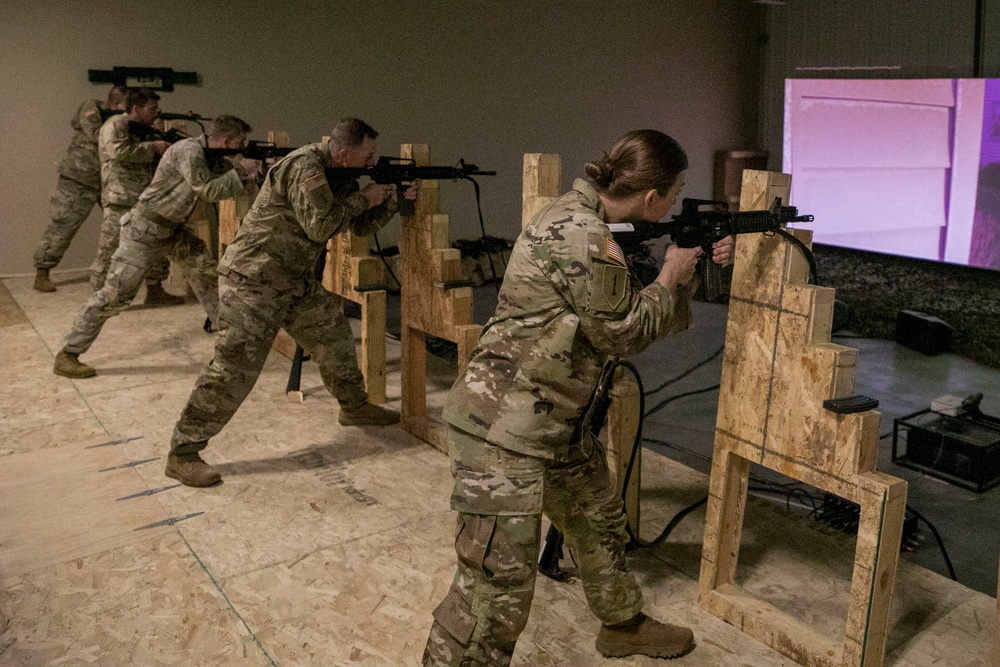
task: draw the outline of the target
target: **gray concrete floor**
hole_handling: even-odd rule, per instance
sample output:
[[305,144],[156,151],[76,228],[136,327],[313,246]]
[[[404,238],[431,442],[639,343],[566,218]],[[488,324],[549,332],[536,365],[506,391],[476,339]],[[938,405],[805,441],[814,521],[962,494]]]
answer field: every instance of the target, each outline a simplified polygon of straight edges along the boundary
[[[894,419],[929,407],[933,399],[948,394],[963,397],[980,392],[985,394],[980,408],[986,414],[1000,417],[1000,371],[952,354],[927,356],[889,341],[854,337],[848,332],[840,332],[832,341],[859,350],[854,392],[878,399],[882,420],[881,434],[892,434]],[[880,440],[878,469],[909,481],[908,505],[929,521],[939,533],[961,584],[991,596],[996,596],[1000,539],[996,518],[1000,513],[1000,486],[980,494],[891,462],[892,436]],[[721,354],[685,377],[646,397],[647,417],[644,422],[646,446],[707,474],[712,456],[718,392],[710,391],[681,398],[656,409],[658,403],[673,396],[718,384],[722,366]],[[629,360],[639,368],[646,393],[711,357],[724,343],[728,308],[723,304],[694,302],[695,323],[689,330],[659,342]],[[940,574],[949,576],[941,551],[927,526],[920,522],[917,545],[902,557]],[[475,289],[475,320],[482,324],[492,315],[497,293],[491,285]],[[757,492],[792,512],[808,514],[813,508],[801,495],[790,497],[785,493]],[[758,478],[785,483],[792,481],[778,474],[758,468],[751,472]],[[808,487],[806,492],[822,497],[822,491]]]

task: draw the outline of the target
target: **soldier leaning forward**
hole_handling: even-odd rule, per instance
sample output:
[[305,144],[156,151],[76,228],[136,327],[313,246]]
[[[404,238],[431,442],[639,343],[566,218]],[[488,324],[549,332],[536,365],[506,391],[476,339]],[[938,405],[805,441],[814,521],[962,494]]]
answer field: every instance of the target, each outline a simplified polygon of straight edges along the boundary
[[126,90],[121,86],[115,86],[109,92],[106,103],[96,100],[83,102],[70,123],[75,133],[69,147],[58,168],[58,184],[50,199],[50,221],[34,254],[34,265],[36,269],[34,289],[44,292],[51,292],[56,290],[49,277],[50,270],[59,264],[75,235],[95,204],[100,201],[100,164],[98,158],[98,134],[107,112],[124,110]]
[[122,217],[121,240],[111,259],[107,280],[80,310],[55,362],[54,373],[73,378],[91,377],[97,373],[93,367],[79,362],[78,356],[90,348],[107,320],[127,309],[137,293],[150,266],[169,257],[185,267],[190,286],[215,325],[218,312],[218,282],[215,262],[207,246],[185,227],[199,197],[209,201],[231,198],[246,191],[244,186],[252,179],[243,163],[236,165],[225,159],[209,168],[203,148],[242,148],[251,129],[242,119],[231,116],[219,116],[212,123],[207,136],[185,139],[174,144],[164,153],[151,183],[143,192],[135,206]]
[[[626,521],[621,500],[611,482],[602,445],[582,421],[608,356],[637,353],[662,336],[687,328],[690,320],[690,284],[700,249],[669,248],[656,281],[644,289],[632,276],[622,252],[605,224],[630,219],[660,220],[670,210],[684,181],[688,158],[673,139],[653,129],[626,134],[603,160],[587,164],[588,181],[576,179],[573,189],[537,214],[517,239],[503,282],[495,315],[487,324],[469,363],[449,394],[443,417],[449,424],[449,454],[455,483],[450,505],[458,513],[455,546],[459,566],[449,592],[436,610],[423,658],[425,665],[507,665],[528,617],[534,589],[543,512],[563,534],[578,563],[588,604],[603,623],[596,646],[604,656],[645,655],[676,658],[694,646],[690,629],[660,623],[642,614],[643,594],[625,563]],[[714,258],[727,263],[732,239],[721,242]]]
[[[152,178],[156,162],[170,144],[162,140],[141,141],[129,127],[134,124],[151,127],[159,116],[158,94],[146,88],[129,90],[126,100],[126,113],[112,116],[102,125],[98,138],[98,152],[101,168],[101,201],[104,209],[97,254],[90,268],[92,285],[96,292],[103,286],[113,253],[118,246],[121,226],[120,219],[135,203]],[[147,295],[145,303],[153,305],[165,305],[182,303],[184,299],[167,294],[160,284],[169,275],[169,260],[165,257],[156,261],[150,268],[146,279]]]
[[[386,186],[370,183],[360,191],[356,180],[328,182],[325,167],[371,167],[374,163],[376,131],[358,119],[344,119],[335,127],[327,144],[311,144],[294,151],[270,168],[262,188],[220,264],[220,321],[227,326],[217,341],[214,359],[204,368],[174,430],[165,473],[189,486],[209,486],[222,478],[198,456],[209,440],[227,424],[255,384],[279,328],[284,328],[318,365],[325,385],[340,404],[340,424],[391,424],[399,420],[399,414],[368,403],[362,376],[358,368],[353,335],[333,295],[327,292],[315,275],[315,268],[329,238],[345,229],[364,236],[382,227],[397,210]],[[407,197],[415,198],[415,189],[409,188]]]

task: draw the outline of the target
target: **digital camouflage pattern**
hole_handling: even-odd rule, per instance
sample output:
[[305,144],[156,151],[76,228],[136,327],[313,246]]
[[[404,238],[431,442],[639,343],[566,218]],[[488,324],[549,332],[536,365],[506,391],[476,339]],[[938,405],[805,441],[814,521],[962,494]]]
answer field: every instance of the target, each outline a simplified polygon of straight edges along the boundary
[[210,170],[203,151],[203,137],[186,139],[174,144],[163,154],[151,183],[142,193],[136,205],[122,217],[120,242],[110,261],[107,279],[80,310],[69,333],[63,341],[63,350],[80,355],[90,348],[107,320],[128,308],[138,291],[149,268],[169,257],[185,268],[190,286],[213,323],[217,323],[219,298],[216,265],[206,245],[184,226],[200,196],[210,202],[232,197],[244,192],[245,174],[228,161],[215,165],[215,171]]
[[368,400],[358,367],[353,334],[333,295],[325,290],[314,272],[329,237],[348,229],[359,234],[370,234],[389,221],[396,210],[394,200],[370,209],[355,180],[329,184],[323,171],[329,159],[322,145],[314,144],[295,150],[269,169],[265,183],[220,263],[221,281],[219,319],[228,326],[217,341],[214,358],[202,372],[174,430],[170,451],[179,456],[198,452],[227,424],[253,387],[279,328],[284,328],[318,365],[325,385],[343,408],[356,408]]
[[468,366],[450,392],[442,418],[456,427],[514,452],[566,461],[574,431],[597,384],[607,356],[636,354],[662,336],[685,329],[690,324],[690,304],[686,296],[675,298],[657,282],[641,289],[623,261],[608,253],[612,237],[604,221],[604,209],[591,183],[577,178],[572,189],[537,214],[519,236],[509,260],[495,315],[486,325]]
[[642,609],[642,592],[625,566],[624,550],[628,540],[622,502],[612,486],[602,445],[581,423],[608,356],[637,353],[659,338],[689,326],[690,306],[686,291],[676,298],[656,282],[644,288],[634,280],[605,223],[605,211],[592,185],[578,178],[572,190],[538,213],[524,229],[512,252],[494,317],[488,322],[467,367],[450,392],[443,416],[450,423],[449,450],[455,485],[450,505],[459,513],[456,540],[458,567],[451,589],[436,610],[424,655],[424,665],[507,665],[529,613],[537,567],[543,512],[563,534],[578,563],[589,607],[606,624],[632,619]]
[[[104,210],[96,257],[90,268],[92,285],[95,291],[102,288],[114,253],[118,246],[121,228],[121,217],[132,207],[151,180],[157,156],[151,142],[140,142],[129,133],[129,119],[126,113],[112,115],[101,127],[98,138],[98,154],[100,161],[101,185],[101,198]],[[169,260],[164,257],[150,265],[146,279],[149,284],[164,281],[169,274]]]
[[58,165],[59,176],[56,188],[50,199],[50,221],[34,254],[34,265],[36,269],[51,269],[58,265],[78,230],[100,199],[100,164],[98,158],[98,134],[102,124],[101,110],[105,107],[99,100],[90,100],[81,105],[71,121],[74,134],[66,153]]

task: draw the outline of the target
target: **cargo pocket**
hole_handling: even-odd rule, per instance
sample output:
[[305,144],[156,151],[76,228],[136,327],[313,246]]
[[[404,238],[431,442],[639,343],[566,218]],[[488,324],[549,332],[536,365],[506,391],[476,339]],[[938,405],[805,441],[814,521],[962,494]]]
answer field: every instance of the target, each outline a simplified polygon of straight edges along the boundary
[[472,613],[470,604],[461,597],[457,591],[451,590],[445,598],[433,612],[434,620],[457,642],[459,649],[456,653],[461,653],[468,645],[476,626],[476,618]]

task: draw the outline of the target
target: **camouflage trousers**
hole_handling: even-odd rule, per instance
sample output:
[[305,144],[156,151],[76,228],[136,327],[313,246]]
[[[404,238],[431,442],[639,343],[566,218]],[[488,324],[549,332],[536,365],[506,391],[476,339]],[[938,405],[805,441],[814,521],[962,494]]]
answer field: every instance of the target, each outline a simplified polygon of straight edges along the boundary
[[273,284],[251,280],[231,271],[220,283],[219,320],[229,327],[222,331],[216,344],[214,357],[203,370],[175,427],[171,443],[171,452],[183,455],[197,452],[205,448],[208,440],[222,430],[251,391],[264,365],[279,328],[284,328],[318,365],[325,386],[344,408],[355,408],[368,401],[363,378],[358,366],[353,333],[340,308],[339,301],[315,279],[297,279],[297,286],[287,290],[277,289]]
[[100,200],[100,189],[86,185],[70,178],[59,175],[57,186],[50,199],[50,213],[51,221],[47,227],[34,255],[34,265],[36,269],[52,269],[59,264],[75,235],[94,207]]
[[[130,210],[130,206],[122,206],[114,204],[105,204],[99,238],[97,255],[90,268],[92,288],[97,291],[103,287],[111,263],[111,259],[119,246],[122,216]],[[167,279],[169,275],[169,259],[164,256],[156,261],[148,267],[146,278],[146,284],[159,283]]]
[[127,309],[136,295],[150,266],[171,256],[184,269],[190,286],[214,325],[218,323],[218,276],[215,262],[204,243],[182,227],[172,230],[147,220],[133,210],[123,216],[120,244],[113,254],[106,279],[102,287],[93,294],[80,310],[68,335],[64,338],[62,349],[73,354],[83,354],[91,347],[107,320]]
[[457,571],[448,594],[434,612],[434,619],[423,657],[423,665],[471,666],[475,665],[508,666],[518,637],[527,622],[535,585],[543,512],[563,534],[577,561],[588,606],[605,623],[618,623],[634,617],[643,607],[642,593],[632,574],[626,569],[624,551],[628,540],[623,505],[610,479],[603,446],[589,434],[580,442],[576,458],[566,464],[518,454],[451,427],[449,433],[449,450],[455,485],[450,505],[458,512],[456,537]]

